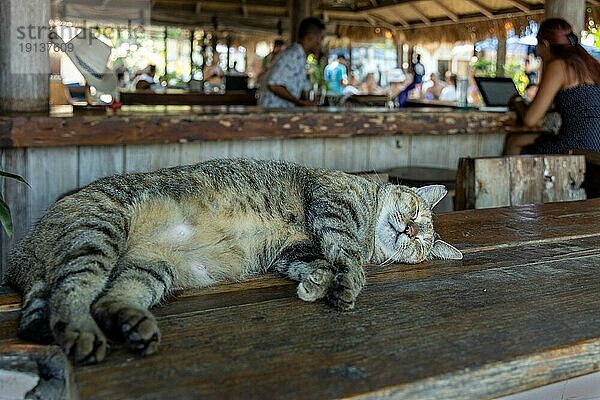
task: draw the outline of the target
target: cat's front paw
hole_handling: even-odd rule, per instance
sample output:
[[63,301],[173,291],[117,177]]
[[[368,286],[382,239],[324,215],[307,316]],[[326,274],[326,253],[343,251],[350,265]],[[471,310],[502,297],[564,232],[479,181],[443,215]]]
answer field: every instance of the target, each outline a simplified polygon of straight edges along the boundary
[[297,291],[298,297],[303,300],[310,302],[315,301],[324,297],[330,288],[334,278],[334,274],[330,269],[324,268],[318,268],[312,272],[302,280],[298,286]]
[[101,361],[105,358],[107,347],[107,340],[105,336],[93,319],[90,317],[82,320],[66,322],[60,319],[53,322],[52,329],[54,336],[66,355],[70,357],[76,364],[93,364]]
[[333,280],[331,289],[328,295],[328,301],[335,307],[342,310],[350,310],[354,308],[355,302],[358,295],[361,291],[365,283],[365,275],[364,270],[360,267],[356,267],[352,268],[348,267],[342,267],[338,269]]

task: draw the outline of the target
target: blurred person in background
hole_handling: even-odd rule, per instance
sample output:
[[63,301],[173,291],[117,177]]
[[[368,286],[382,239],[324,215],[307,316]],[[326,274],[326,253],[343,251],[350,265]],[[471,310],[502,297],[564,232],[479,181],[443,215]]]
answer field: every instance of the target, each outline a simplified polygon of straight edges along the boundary
[[514,95],[509,104],[526,126],[532,126],[538,123],[546,114],[553,103],[563,122],[557,135],[544,134],[540,135],[508,135],[505,151],[508,154],[561,154],[570,149],[579,149],[600,152],[600,62],[591,56],[581,45],[577,36],[568,22],[559,18],[551,18],[542,22],[537,35],[538,43],[536,49],[542,60],[542,72],[537,93],[530,105],[522,96]]
[[275,59],[274,63],[266,74],[259,94],[258,105],[265,107],[280,108],[287,108],[297,106],[311,106],[315,104],[314,100],[302,98],[303,91],[309,90],[309,83],[306,73],[306,59],[308,54],[314,54],[318,56],[321,52],[322,43],[326,26],[317,18],[309,17],[302,20],[298,29],[298,42],[287,48]]
[[343,94],[344,87],[348,82],[347,70],[346,65],[346,59],[344,55],[340,53],[334,60],[325,67],[324,72],[324,77],[328,84],[327,89],[328,94],[336,96],[339,96]]
[[447,76],[446,81],[446,86],[442,90],[439,97],[439,101],[446,101],[451,102],[456,101],[457,96],[456,89],[457,75],[452,73]]

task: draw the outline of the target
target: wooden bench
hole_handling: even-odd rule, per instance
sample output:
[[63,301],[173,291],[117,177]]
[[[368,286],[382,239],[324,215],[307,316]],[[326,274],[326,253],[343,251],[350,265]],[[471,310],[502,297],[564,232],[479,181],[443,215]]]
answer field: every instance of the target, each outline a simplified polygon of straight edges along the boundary
[[596,152],[583,150],[570,150],[569,154],[581,155],[585,157],[586,166],[585,177],[582,187],[586,190],[587,198],[595,198],[600,197],[600,152]]
[[584,157],[579,155],[525,155],[521,156],[488,157],[480,158],[460,158],[457,175],[456,190],[456,210],[479,208],[486,208],[539,203],[581,200],[586,198],[586,193],[582,187],[586,166]]
[[[159,354],[145,358],[133,355],[118,344],[111,347],[106,361],[97,365],[74,368],[73,373],[81,399],[169,398],[323,399],[355,397],[417,399],[491,399],[599,370],[600,344],[600,225],[600,198],[586,201],[455,212],[439,215],[435,222],[440,235],[463,251],[464,261],[437,260],[415,265],[368,266],[368,282],[353,311],[340,313],[323,302],[305,303],[296,297],[296,283],[269,275],[240,283],[215,286],[204,290],[181,292],[155,311],[163,336]],[[15,337],[19,303],[15,295],[5,294],[0,307],[0,353],[27,352],[27,345]],[[32,346],[29,352],[39,351],[40,346]]]

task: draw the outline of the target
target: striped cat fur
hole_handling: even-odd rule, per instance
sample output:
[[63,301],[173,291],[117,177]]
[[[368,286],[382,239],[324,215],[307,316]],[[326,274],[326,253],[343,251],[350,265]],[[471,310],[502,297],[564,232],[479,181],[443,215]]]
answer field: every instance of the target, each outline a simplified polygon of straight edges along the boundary
[[77,363],[95,363],[105,358],[108,338],[123,343],[143,355],[157,352],[161,332],[149,308],[158,303],[174,288],[201,287],[224,281],[239,281],[250,275],[272,270],[299,282],[297,292],[301,300],[312,301],[325,298],[335,307],[345,310],[353,308],[357,297],[366,282],[362,265],[370,263],[417,263],[430,258],[461,259],[462,253],[437,237],[433,228],[431,208],[446,194],[445,187],[437,185],[416,189],[379,182],[333,170],[311,169],[287,162],[225,159],[143,173],[134,173],[103,178],[56,202],[11,253],[7,273],[7,281],[24,294],[18,334],[24,339],[40,342],[56,341]]

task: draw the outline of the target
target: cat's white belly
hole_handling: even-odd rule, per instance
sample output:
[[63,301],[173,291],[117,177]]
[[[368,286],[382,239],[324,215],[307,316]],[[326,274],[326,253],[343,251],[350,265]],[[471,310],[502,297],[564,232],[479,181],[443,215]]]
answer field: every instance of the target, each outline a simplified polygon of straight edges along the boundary
[[307,235],[278,218],[269,218],[251,213],[241,213],[221,212],[186,204],[177,203],[170,199],[156,199],[142,203],[133,217],[129,236],[130,252],[142,258],[166,261],[176,269],[177,287],[200,287],[223,281],[238,281],[246,276],[264,272],[286,242],[295,241]]

